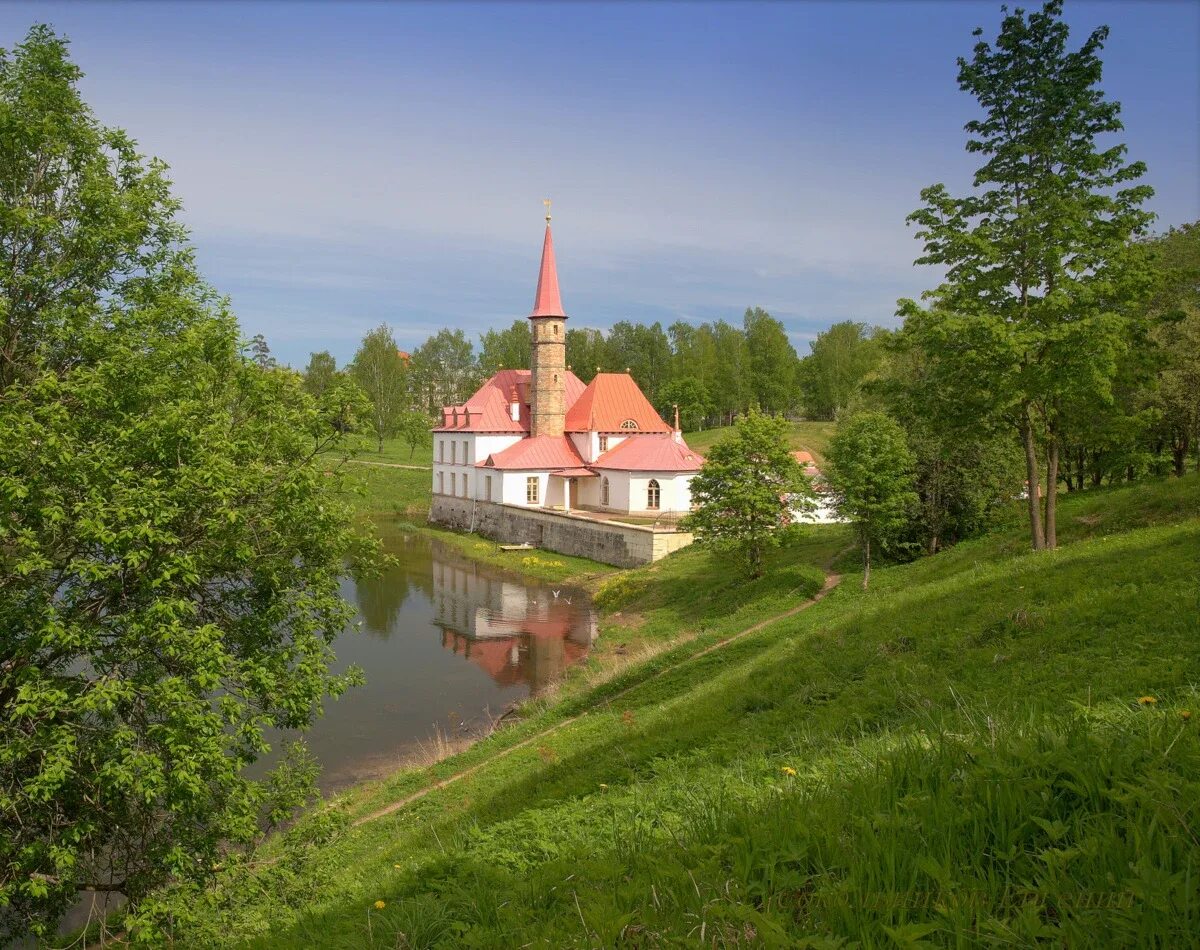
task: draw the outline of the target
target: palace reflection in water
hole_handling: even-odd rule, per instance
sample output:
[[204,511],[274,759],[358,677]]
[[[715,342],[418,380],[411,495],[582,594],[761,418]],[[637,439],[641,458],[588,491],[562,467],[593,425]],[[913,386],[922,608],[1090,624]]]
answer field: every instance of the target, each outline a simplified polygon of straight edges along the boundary
[[572,664],[583,658],[597,635],[596,616],[586,592],[500,571],[464,558],[457,551],[399,524],[379,523],[385,549],[396,560],[377,577],[343,580],[342,595],[357,608],[362,632],[343,635],[335,644],[339,670],[355,664],[365,672],[366,684],[325,705],[325,711],[305,739],[323,767],[321,784],[326,792],[387,773],[426,747],[435,733],[453,739],[475,735],[513,704],[543,689]]
[[539,586],[481,571],[475,563],[433,560],[433,591],[436,623],[441,629],[443,646],[480,667],[499,685],[528,684],[534,695],[586,655],[599,632],[596,617],[582,591],[559,587]]

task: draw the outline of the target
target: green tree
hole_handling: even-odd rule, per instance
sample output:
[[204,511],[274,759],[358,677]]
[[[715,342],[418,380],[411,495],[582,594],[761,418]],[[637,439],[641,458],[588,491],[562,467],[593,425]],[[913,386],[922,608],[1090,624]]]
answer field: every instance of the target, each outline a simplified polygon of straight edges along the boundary
[[315,455],[338,440],[292,372],[260,368],[243,355],[240,329],[220,298],[199,281],[161,162],[142,159],[125,133],[100,126],[78,93],[79,70],[68,60],[66,43],[46,27],[34,27],[20,46],[0,53],[0,441],[0,942],[49,933],[83,886],[122,891],[136,916],[141,898],[166,879],[203,879],[224,849],[252,839],[287,803],[271,797],[290,783],[251,781],[241,773],[264,750],[264,729],[303,727],[350,679],[330,673],[332,644],[351,616],[338,585],[356,545],[348,507],[333,494]]
[[591,381],[598,370],[612,371],[612,367],[604,365],[607,358],[606,344],[603,334],[598,330],[590,328],[568,328],[566,332],[566,357],[568,365],[580,380],[586,383]]
[[[1107,27],[1094,30],[1079,49],[1071,52],[1060,0],[1051,0],[1038,13],[1006,12],[996,44],[978,41],[971,60],[959,59],[958,86],[978,99],[984,116],[967,124],[967,150],[986,159],[974,176],[975,193],[956,199],[940,184],[923,190],[924,207],[910,215],[926,248],[918,262],[944,266],[947,279],[928,295],[935,305],[923,312],[909,300],[900,305],[925,348],[943,364],[945,385],[974,392],[982,412],[1004,418],[1019,438],[1025,454],[1032,547],[1056,547],[1056,501],[1060,444],[1071,405],[1109,401],[1120,357],[1133,337],[1139,301],[1151,277],[1143,250],[1135,241],[1152,218],[1141,206],[1152,189],[1133,184],[1146,170],[1140,162],[1126,163],[1124,144],[1097,145],[1097,138],[1121,132],[1118,103],[1107,101],[1098,86]],[[1048,487],[1044,516],[1037,499],[1044,471]]]
[[845,321],[833,325],[820,333],[810,345],[811,353],[800,361],[796,373],[801,400],[807,415],[816,419],[832,420],[849,407],[861,384],[883,359],[882,331],[862,323]]
[[385,324],[366,334],[350,366],[351,375],[372,404],[372,428],[377,440],[378,451],[382,452],[384,439],[394,433],[401,416],[408,404],[410,389],[409,366],[401,356],[390,328]]
[[607,360],[606,371],[621,372],[628,370],[652,404],[657,405],[659,390],[669,381],[671,366],[670,345],[666,334],[658,322],[648,326],[620,320],[613,326],[606,339]]
[[257,366],[262,369],[272,369],[278,364],[271,354],[269,345],[264,335],[260,332],[252,338],[249,344],[252,359]]
[[704,420],[712,410],[712,402],[707,389],[701,381],[693,376],[673,379],[662,388],[659,399],[659,412],[663,419],[673,423],[674,408],[678,407],[682,426],[689,431],[694,431],[702,427]]
[[306,392],[319,399],[333,383],[338,372],[335,358],[327,351],[313,352],[304,373],[303,385]]
[[414,379],[417,406],[427,413],[436,414],[445,405],[460,405],[469,397],[480,379],[471,343],[462,330],[442,329],[416,349],[412,355],[411,368]]
[[750,377],[749,385],[753,399],[763,411],[770,413],[784,413],[795,404],[795,389],[798,358],[782,324],[761,308],[746,309],[744,317],[744,330]]
[[841,425],[829,445],[827,473],[836,498],[839,513],[852,522],[863,552],[864,564],[863,589],[868,588],[873,548],[886,551],[906,529],[919,501],[914,488],[914,459],[899,425],[883,413],[869,412],[855,415]]
[[768,548],[779,544],[781,530],[789,524],[797,511],[812,509],[814,502],[811,485],[788,449],[786,423],[784,419],[764,415],[753,409],[738,420],[734,433],[716,444],[708,453],[704,466],[691,482],[691,494],[696,510],[685,519],[685,529],[695,532],[700,543],[735,552],[745,560],[753,577],[762,576],[763,556]]
[[706,324],[699,329],[711,339],[715,357],[712,378],[705,381],[714,402],[715,411],[722,417],[726,424],[732,424],[738,414],[752,405],[749,358],[744,333],[737,327],[725,321],[718,321],[710,325]]
[[402,413],[398,421],[397,428],[398,433],[405,443],[410,447],[410,460],[417,447],[429,445],[432,443],[431,423],[430,418],[420,411],[409,410]]
[[900,334],[890,340],[883,363],[864,384],[860,405],[881,408],[903,428],[906,441],[914,456],[914,487],[920,502],[905,537],[932,554],[943,547],[986,530],[1019,492],[1023,477],[1019,454],[1005,430],[956,423],[956,394],[940,388],[930,370],[930,360],[910,336]]
[[1174,475],[1183,476],[1189,450],[1200,447],[1200,221],[1174,229],[1151,242],[1161,280],[1151,302],[1151,312],[1155,318],[1150,337],[1158,347],[1158,377],[1144,400],[1154,417],[1154,431],[1169,449]]
[[[508,329],[499,331],[489,330],[480,336],[481,346],[478,361],[480,374],[488,378],[501,368],[508,369],[529,368],[531,356],[532,338],[530,321],[526,318],[516,320]],[[570,344],[569,337],[567,343],[569,350]]]

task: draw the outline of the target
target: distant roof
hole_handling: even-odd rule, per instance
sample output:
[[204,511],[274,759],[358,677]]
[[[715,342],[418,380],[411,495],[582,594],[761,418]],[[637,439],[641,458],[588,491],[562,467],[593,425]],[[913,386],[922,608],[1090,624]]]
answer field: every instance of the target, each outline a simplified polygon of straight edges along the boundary
[[572,400],[568,391],[565,430],[569,432],[597,431],[606,432],[637,431],[642,432],[668,433],[672,430],[659,416],[631,376],[626,373],[600,373],[595,376],[577,399]]
[[592,464],[592,468],[653,472],[677,472],[698,471],[704,463],[704,458],[689,448],[680,436],[678,440],[671,434],[632,435],[602,455]]
[[583,461],[567,436],[538,436],[523,439],[510,447],[490,455],[482,462],[475,467],[504,470],[536,470],[540,471],[583,468]]
[[803,450],[799,450],[791,452],[792,457],[799,463],[803,465],[808,465],[815,464],[815,459],[811,453]]
[[[528,369],[507,369],[496,372],[461,406],[443,407],[441,424],[435,427],[433,431],[443,431],[523,433],[530,430],[529,410],[531,373]],[[582,394],[585,388],[583,382],[568,370],[564,378],[565,400],[568,405]],[[511,402],[515,393],[519,408],[519,420],[511,419]]]

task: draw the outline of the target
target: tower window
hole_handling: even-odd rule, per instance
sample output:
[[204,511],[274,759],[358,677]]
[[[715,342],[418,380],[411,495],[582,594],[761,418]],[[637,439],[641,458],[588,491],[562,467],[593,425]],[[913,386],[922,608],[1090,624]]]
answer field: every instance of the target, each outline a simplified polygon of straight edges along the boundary
[[560,326],[556,323],[554,324],[553,325],[553,329],[554,335],[558,335],[560,331]]
[[656,510],[660,508],[660,499],[661,495],[660,486],[656,479],[651,479],[648,484],[647,507],[649,509]]
[[604,506],[608,506],[610,502],[610,485],[608,477],[603,477],[601,485],[601,504]]

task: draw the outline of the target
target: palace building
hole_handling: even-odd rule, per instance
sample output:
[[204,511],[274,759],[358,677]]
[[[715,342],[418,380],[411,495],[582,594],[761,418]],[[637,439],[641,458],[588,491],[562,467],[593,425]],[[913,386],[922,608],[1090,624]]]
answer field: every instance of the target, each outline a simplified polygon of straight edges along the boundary
[[440,423],[434,430],[433,495],[566,512],[585,510],[638,515],[688,511],[691,507],[690,482],[705,460],[687,446],[678,427],[666,424],[628,373],[599,373],[585,386],[567,364],[565,316],[560,293],[548,214],[533,310],[530,369],[503,369],[491,377],[463,405],[443,407]]

